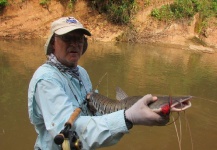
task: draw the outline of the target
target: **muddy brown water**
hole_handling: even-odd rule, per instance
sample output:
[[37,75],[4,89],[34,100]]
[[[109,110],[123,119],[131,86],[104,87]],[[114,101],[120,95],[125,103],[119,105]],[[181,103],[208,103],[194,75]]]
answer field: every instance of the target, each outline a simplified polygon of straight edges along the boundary
[[[192,107],[185,112],[180,114],[182,137],[181,146],[183,150],[191,150],[193,145],[194,150],[217,150],[217,130],[216,126],[217,122],[217,58],[217,54],[209,54],[187,50],[186,47],[176,46],[145,44],[131,44],[121,43],[117,44],[111,43],[94,42],[89,44],[89,48],[80,61],[80,65],[86,68],[89,73],[94,89],[102,76],[107,73],[100,84],[99,89],[100,93],[108,96],[111,98],[115,98],[115,89],[118,85],[129,95],[144,95],[150,93],[156,95],[190,95],[195,96],[192,100]],[[29,82],[33,73],[37,67],[45,61],[43,47],[44,41],[40,40],[24,40],[20,41],[0,41],[0,150],[10,150],[14,149],[21,150],[28,150],[32,149],[36,138],[36,134],[33,127],[30,123],[28,118],[27,103],[27,91]],[[118,144],[104,149],[125,150],[153,150],[157,149],[164,150],[179,150],[179,147],[174,125],[158,127],[135,126],[130,132],[124,136]],[[186,119],[190,126],[191,132],[189,132]],[[181,126],[177,120],[177,129]],[[173,114],[175,118],[178,116]]]

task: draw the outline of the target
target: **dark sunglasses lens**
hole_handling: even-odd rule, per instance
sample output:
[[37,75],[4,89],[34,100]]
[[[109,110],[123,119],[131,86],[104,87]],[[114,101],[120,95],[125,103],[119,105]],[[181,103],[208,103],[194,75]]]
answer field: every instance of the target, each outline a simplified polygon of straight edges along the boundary
[[67,43],[74,42],[76,42],[80,44],[83,44],[84,40],[83,41],[84,38],[82,37],[78,37],[70,35],[66,35],[68,34],[59,36],[61,39],[61,40]]
[[65,35],[61,36],[61,39],[65,42],[70,42],[72,39],[73,38],[69,35]]

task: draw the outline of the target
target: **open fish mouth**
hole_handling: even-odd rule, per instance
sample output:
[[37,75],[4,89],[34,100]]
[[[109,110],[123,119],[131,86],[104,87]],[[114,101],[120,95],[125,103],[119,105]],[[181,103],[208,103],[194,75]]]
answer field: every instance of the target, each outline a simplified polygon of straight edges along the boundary
[[187,109],[191,107],[191,104],[190,99],[194,96],[191,96],[187,97],[178,101],[173,101],[172,105],[170,107],[170,111],[175,112],[179,112]]

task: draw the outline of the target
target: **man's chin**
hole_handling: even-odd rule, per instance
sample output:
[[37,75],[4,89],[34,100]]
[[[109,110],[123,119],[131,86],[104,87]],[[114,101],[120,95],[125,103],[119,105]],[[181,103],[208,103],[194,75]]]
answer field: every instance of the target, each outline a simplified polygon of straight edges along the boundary
[[69,62],[68,60],[67,67],[76,67],[78,63],[78,59],[74,59],[72,60],[71,58]]

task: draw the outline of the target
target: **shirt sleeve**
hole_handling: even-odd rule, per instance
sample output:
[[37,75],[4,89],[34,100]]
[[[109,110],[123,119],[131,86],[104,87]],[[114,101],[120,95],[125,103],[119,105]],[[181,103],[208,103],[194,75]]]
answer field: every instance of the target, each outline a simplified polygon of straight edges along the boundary
[[69,99],[60,83],[57,81],[49,79],[45,80],[40,80],[37,84],[35,95],[36,102],[39,108],[38,115],[42,114],[40,115],[43,117],[44,123],[46,128],[52,136],[53,137],[54,137],[61,131],[64,126],[65,122],[67,121],[74,109],[72,104],[72,100]]
[[83,144],[85,150],[86,149],[94,149],[100,147],[109,146],[115,144],[121,139],[124,134],[124,133],[128,133],[128,130],[126,126],[123,113],[125,113],[121,110],[116,112],[109,114],[101,116],[95,116],[91,117],[89,116],[82,116],[77,119],[75,123],[76,131],[78,134]]
[[[128,132],[124,119],[123,110],[121,110],[107,115],[99,116],[82,116],[78,117],[78,118],[74,124],[74,128],[78,134],[83,144],[84,149],[94,149],[100,147],[116,144],[120,140],[124,133]],[[39,111],[43,117],[46,128],[53,138],[62,130],[65,123],[69,118],[75,108],[73,106],[72,102],[73,100],[68,97],[64,90],[63,86],[58,81],[52,80],[42,80],[37,83],[35,97],[36,101],[40,111]]]

